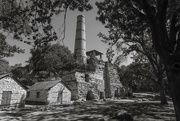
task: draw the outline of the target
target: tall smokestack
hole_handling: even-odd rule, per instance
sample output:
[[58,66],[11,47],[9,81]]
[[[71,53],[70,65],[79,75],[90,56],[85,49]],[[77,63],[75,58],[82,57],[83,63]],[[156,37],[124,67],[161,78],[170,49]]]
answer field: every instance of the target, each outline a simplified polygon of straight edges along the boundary
[[77,58],[78,62],[82,63],[86,63],[86,39],[85,24],[85,16],[83,15],[80,15],[78,16],[77,17],[76,33],[75,41],[74,56],[76,60]]

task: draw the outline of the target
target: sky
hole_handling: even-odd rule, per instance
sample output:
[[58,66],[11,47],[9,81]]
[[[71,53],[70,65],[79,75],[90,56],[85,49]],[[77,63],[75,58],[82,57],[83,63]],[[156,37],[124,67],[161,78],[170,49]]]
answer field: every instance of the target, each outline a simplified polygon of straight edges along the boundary
[[[104,61],[107,61],[106,55],[106,51],[108,47],[107,45],[102,42],[101,43],[101,38],[100,38],[96,35],[100,32],[105,33],[103,34],[108,34],[108,32],[100,22],[96,20],[97,12],[98,9],[97,8],[95,4],[95,0],[90,0],[90,3],[93,7],[93,9],[87,12],[80,12],[76,10],[74,11],[68,11],[67,13],[66,22],[66,26],[65,39],[63,40],[65,47],[66,45],[73,54],[74,50],[75,36],[76,28],[77,16],[79,15],[83,15],[85,16],[86,32],[86,50],[88,51],[92,50],[96,50],[103,53],[103,57],[102,55]],[[14,44],[22,48],[23,49],[25,49],[25,53],[21,54],[16,54],[12,57],[8,58],[5,59],[8,60],[10,65],[20,64],[21,62],[22,66],[24,66],[28,63],[25,62],[31,57],[30,51],[30,47],[31,48],[33,47],[22,42],[20,42],[9,37],[7,37],[7,41],[12,45]],[[59,29],[63,23],[63,15],[59,15],[52,18],[52,24],[54,25],[55,31],[56,29],[58,34],[59,33]],[[124,61],[124,65],[127,65],[133,61],[129,59],[127,59],[125,63]],[[101,1],[103,0],[98,0]]]

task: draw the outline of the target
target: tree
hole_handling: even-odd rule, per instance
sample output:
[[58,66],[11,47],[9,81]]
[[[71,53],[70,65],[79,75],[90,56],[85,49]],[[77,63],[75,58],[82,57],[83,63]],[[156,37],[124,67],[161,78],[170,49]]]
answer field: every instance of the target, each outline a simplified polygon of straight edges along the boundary
[[[78,9],[79,11],[88,10],[92,9],[92,6],[87,2],[90,0],[24,0],[26,1],[18,0],[9,0],[3,1],[5,0],[0,0],[0,29],[4,31],[13,35],[13,38],[28,44],[32,44],[34,46],[41,46],[46,45],[50,42],[58,39],[63,40],[65,36],[65,32],[66,26],[65,27],[66,21],[66,14],[68,9],[73,10]],[[54,29],[51,22],[54,15],[58,15],[60,14],[64,14],[64,20],[63,29],[61,34],[59,38],[58,37],[55,30]],[[25,37],[29,40],[28,41],[24,40],[24,36]],[[64,35],[63,38],[61,35]]]
[[[113,58],[115,61],[113,62],[117,65],[118,65],[123,61],[126,56],[132,53],[133,53],[133,58],[136,62],[137,63],[144,65],[144,71],[150,71],[148,75],[148,73],[145,74],[143,71],[139,71],[139,75],[140,74],[149,80],[151,80],[156,84],[158,85],[161,99],[161,104],[167,104],[166,96],[165,95],[164,84],[163,84],[165,80],[163,79],[164,77],[163,76],[165,72],[165,66],[164,66],[162,61],[154,50],[151,38],[151,36],[149,33],[149,29],[145,27],[142,27],[135,35],[139,37],[134,37],[130,38],[128,34],[128,37],[124,37],[123,40],[121,39],[123,35],[121,35],[121,26],[116,26],[114,24],[116,21],[116,19],[111,20],[112,18],[110,17],[108,17],[105,19],[110,21],[105,25],[109,30],[109,36],[105,36],[105,35],[101,33],[97,34],[99,35],[99,37],[103,38],[103,42],[107,43],[109,46],[108,50],[107,51],[107,56],[109,60],[109,61],[113,61]],[[99,17],[98,19],[102,22],[104,21]],[[108,16],[105,13],[104,17]],[[116,54],[117,52],[121,54]],[[146,66],[149,64],[151,66]],[[116,58],[113,57],[116,56]]]
[[22,68],[21,64],[17,64],[13,66],[11,66],[11,70],[10,68],[12,75],[13,73],[13,77],[17,78],[20,82],[27,86],[30,86],[34,84],[35,82],[34,77],[31,73],[31,71],[29,65],[27,65],[23,67]]
[[111,26],[114,30],[118,26],[119,33],[118,35],[125,40],[129,40],[133,39],[140,38],[139,33],[146,28],[148,34],[152,40],[153,46],[165,65],[168,81],[170,87],[170,91],[174,105],[176,116],[177,121],[180,121],[180,97],[179,99],[180,91],[180,80],[179,82],[180,76],[180,38],[179,27],[180,11],[179,4],[180,6],[180,1],[178,0],[121,0],[114,0],[112,1],[108,0],[104,0],[106,1],[96,3],[99,9],[99,20],[103,22],[107,26]]
[[73,62],[73,56],[70,50],[66,47],[57,43],[57,44],[52,45],[50,44],[47,45],[42,47],[39,47],[32,49],[31,50],[32,57],[29,60],[30,68],[34,69],[33,70],[34,75],[36,75],[40,76],[42,74],[48,77],[50,77],[50,75],[52,72],[54,76],[61,76],[63,71],[66,70],[66,66],[70,63]]
[[[145,72],[144,74],[143,65],[136,62],[132,62],[130,65],[126,66],[122,65],[122,66],[118,68],[118,73],[120,77],[123,87],[125,86],[126,87],[131,88],[132,92],[158,92],[158,89],[157,84],[156,84],[148,78],[144,76],[141,76],[146,74]],[[146,72],[148,72],[147,70]]]
[[25,51],[21,49],[15,45],[13,46],[9,45],[6,41],[6,37],[1,33],[0,34],[0,59],[4,58],[5,57],[9,57],[13,56],[14,53],[22,53]]
[[9,62],[4,59],[1,59],[0,57],[0,74],[7,73],[11,72],[10,71],[10,69]]
[[131,65],[131,69],[134,70],[135,74],[135,75],[139,75],[141,77],[145,78],[149,81],[153,82],[155,86],[156,84],[159,90],[161,103],[162,104],[167,104],[167,102],[165,92],[165,82],[166,84],[165,75],[165,68],[161,60],[159,60],[159,58],[155,52],[154,55],[152,59],[153,59],[153,63],[147,59],[147,58],[143,56],[145,55],[140,54],[136,56],[135,55],[134,64]]
[[[142,83],[148,82],[145,80],[152,81],[148,83],[154,83],[154,85],[157,85],[159,90],[161,102],[161,104],[167,104],[167,102],[165,92],[165,70],[164,66],[162,62],[159,58],[157,54],[150,51],[151,52],[139,53],[135,53],[132,58],[133,58],[134,62],[128,66],[129,67],[125,70],[129,69],[129,72],[133,73],[131,75],[131,76],[135,76],[135,78],[133,77],[128,77],[127,73],[124,74],[126,75],[121,74],[122,77],[126,76],[131,79],[134,78],[133,80],[141,80]],[[128,50],[131,49],[132,46],[130,46]],[[147,50],[150,48],[146,48]],[[117,62],[118,60],[114,61]]]

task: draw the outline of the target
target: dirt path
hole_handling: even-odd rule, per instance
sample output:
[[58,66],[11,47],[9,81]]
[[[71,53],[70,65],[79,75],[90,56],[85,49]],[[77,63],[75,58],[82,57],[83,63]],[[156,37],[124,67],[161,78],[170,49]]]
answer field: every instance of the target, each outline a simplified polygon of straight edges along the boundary
[[117,100],[117,101],[95,102],[85,102],[78,105],[60,106],[52,106],[48,107],[42,106],[27,107],[23,109],[19,109],[8,111],[0,111],[0,120],[5,121],[12,121],[10,120],[17,121],[78,121],[108,121],[119,113],[126,112],[132,115],[134,121],[175,121],[175,115],[172,102],[169,102],[169,104],[164,106],[160,105],[159,101],[145,101],[135,102],[131,100],[127,101],[128,100]]

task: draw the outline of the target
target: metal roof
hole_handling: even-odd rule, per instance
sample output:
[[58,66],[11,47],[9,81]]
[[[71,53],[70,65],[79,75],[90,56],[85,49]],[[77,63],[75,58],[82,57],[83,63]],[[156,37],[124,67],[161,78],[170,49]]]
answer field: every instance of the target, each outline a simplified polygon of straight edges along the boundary
[[34,91],[48,90],[56,85],[56,84],[61,83],[67,88],[70,90],[69,86],[68,88],[67,85],[61,80],[57,80],[53,81],[50,81],[38,82],[31,86],[28,90],[29,91],[35,90]]
[[32,90],[48,90],[54,86],[61,81],[59,80],[57,81],[50,81],[38,82],[33,85],[28,89],[29,91]]

